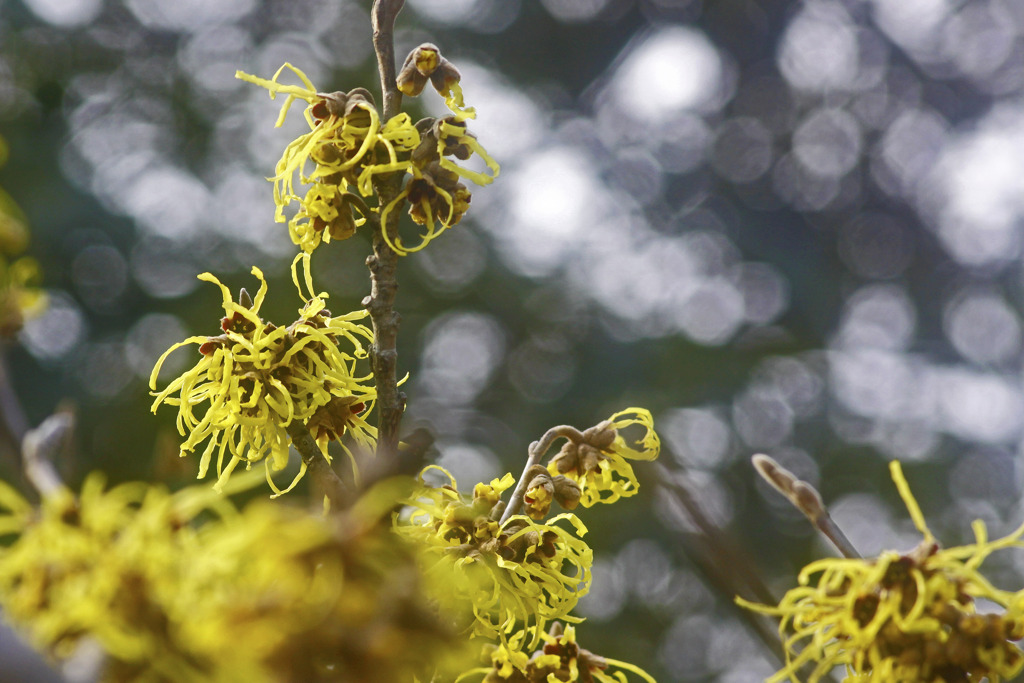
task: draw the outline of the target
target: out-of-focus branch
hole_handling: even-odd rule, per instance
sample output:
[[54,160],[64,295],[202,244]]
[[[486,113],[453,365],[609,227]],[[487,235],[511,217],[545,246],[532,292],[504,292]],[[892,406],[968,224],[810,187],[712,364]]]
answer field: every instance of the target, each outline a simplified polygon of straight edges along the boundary
[[31,430],[25,435],[22,444],[23,467],[27,478],[43,498],[64,487],[54,465],[54,459],[67,441],[74,428],[74,418],[71,412],[58,412],[45,419],[37,428]]
[[[24,477],[21,458],[21,443],[30,426],[19,398],[14,390],[7,367],[6,357],[1,353],[5,350],[0,344],[0,458],[9,462],[10,468],[16,475]],[[23,485],[24,480],[18,482]]]
[[5,358],[0,357],[0,420],[15,444],[20,444],[29,429],[29,423],[24,411],[11,383]]
[[[697,529],[697,533],[685,535],[684,548],[689,550],[688,555],[698,566],[707,580],[723,595],[744,595],[766,604],[775,604],[776,599],[753,568],[753,564],[743,550],[714,522],[708,517],[700,503],[676,473],[659,463],[652,463],[639,469],[652,471],[651,481],[656,482],[662,493],[676,500]],[[759,616],[747,610],[738,609],[737,613],[752,629],[780,661],[784,661],[784,655],[776,634]]]
[[[378,431],[377,453],[397,453],[399,428],[405,407],[405,396],[397,390],[397,336],[400,318],[393,308],[398,286],[396,276],[398,256],[384,238],[385,230],[392,243],[396,243],[401,207],[394,207],[384,225],[373,213],[373,254],[365,261],[371,275],[371,293],[362,302],[370,313],[374,334],[374,343],[370,351],[370,363],[377,389]],[[402,96],[397,87],[393,38],[394,22],[405,0],[375,0],[372,11],[373,42],[377,58],[383,95],[383,117],[386,122],[400,112]],[[400,193],[402,176],[396,173],[375,182],[380,207],[389,206]]]
[[[661,488],[661,494],[670,496],[681,506],[696,529],[695,533],[680,533],[684,540],[678,547],[699,569],[706,580],[721,594],[727,596],[741,596],[766,604],[776,604],[777,600],[756,571],[756,565],[745,551],[728,533],[708,517],[699,501],[685,481],[685,473],[671,470],[660,463],[641,463],[638,471],[647,473],[645,479]],[[733,604],[737,616],[744,621],[758,638],[781,664],[785,664],[786,657],[777,634],[767,619]],[[828,674],[820,679],[825,683],[835,683],[835,679]]]

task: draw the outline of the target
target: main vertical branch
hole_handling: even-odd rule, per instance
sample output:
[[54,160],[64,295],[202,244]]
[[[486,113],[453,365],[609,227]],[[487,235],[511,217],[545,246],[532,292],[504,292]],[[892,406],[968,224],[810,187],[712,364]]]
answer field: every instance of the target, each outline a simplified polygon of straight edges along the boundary
[[[366,263],[371,275],[371,293],[363,302],[370,314],[374,332],[374,343],[369,355],[377,391],[378,433],[377,453],[394,454],[397,450],[399,429],[405,406],[405,397],[397,389],[397,335],[400,317],[393,308],[398,286],[396,276],[398,256],[388,245],[382,233],[386,231],[392,243],[397,243],[398,220],[401,214],[400,207],[395,207],[389,214],[386,224],[377,224],[373,239],[373,255],[368,257]],[[378,62],[383,96],[383,120],[387,121],[400,112],[402,96],[397,89],[393,34],[395,20],[406,0],[375,0],[372,11],[373,42]],[[387,207],[401,192],[402,174],[396,173],[375,182],[380,207]]]

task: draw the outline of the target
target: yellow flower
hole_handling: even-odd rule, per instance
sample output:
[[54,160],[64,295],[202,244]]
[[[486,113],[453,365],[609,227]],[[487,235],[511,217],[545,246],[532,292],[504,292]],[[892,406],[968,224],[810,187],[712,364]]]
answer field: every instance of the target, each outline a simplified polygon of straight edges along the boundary
[[[288,222],[291,239],[306,252],[311,252],[323,241],[348,238],[366,220],[366,208],[349,187],[366,197],[373,193],[372,178],[381,174],[407,170],[410,166],[408,159],[400,159],[398,154],[410,152],[420,143],[419,134],[408,115],[401,114],[382,124],[371,94],[361,87],[348,92],[318,93],[304,73],[287,62],[268,80],[238,71],[235,77],[267,89],[273,99],[279,94],[286,95],[276,125],[282,124],[292,103],[298,99],[307,103],[304,115],[310,130],[288,145],[277,165],[273,179],[277,222]],[[301,80],[302,85],[287,85],[277,82],[286,68]],[[295,191],[296,174],[301,183],[313,185],[301,199]],[[283,212],[294,201],[300,202],[298,212],[289,220]],[[307,173],[308,162],[313,162],[313,168]],[[361,215],[357,219],[352,210]]]
[[441,54],[437,46],[430,43],[424,43],[410,52],[397,76],[396,85],[401,92],[410,96],[418,96],[422,91],[427,81],[431,82],[437,92],[443,96],[447,107],[452,111],[455,118],[460,121],[475,118],[476,114],[474,109],[465,106],[462,89],[460,83],[461,75],[457,68]]
[[[426,228],[417,245],[405,247],[400,240],[393,242],[385,232],[384,236],[391,248],[402,255],[419,251],[446,229],[458,223],[469,208],[471,194],[459,178],[465,178],[481,186],[489,184],[499,175],[500,167],[467,129],[463,120],[455,116],[439,119],[426,119],[416,124],[422,136],[417,147],[412,151],[409,169],[411,175],[401,193],[384,208],[381,214],[381,223],[386,225],[389,214],[400,202],[408,200],[410,207],[409,212],[414,222]],[[489,173],[474,171],[455,164],[449,157],[467,161],[475,153],[485,164]]]
[[[912,518],[925,539],[910,553],[885,552],[875,559],[825,559],[810,563],[799,575],[799,586],[789,591],[777,607],[757,605],[738,599],[739,604],[762,613],[781,617],[780,631],[788,657],[786,666],[768,680],[772,683],[789,680],[797,682],[800,668],[814,662],[808,681],[815,683],[837,666],[845,666],[850,680],[865,683],[929,683],[933,681],[988,681],[992,683],[1012,679],[1024,669],[1024,653],[1012,642],[1024,638],[1024,594],[996,589],[978,570],[985,558],[998,549],[1023,546],[1024,525],[1003,539],[989,540],[983,522],[974,522],[975,544],[942,549],[935,541],[896,461],[889,469]],[[979,615],[974,602],[981,598],[1003,609]]]
[[[543,648],[535,652],[532,657],[517,649],[523,646],[527,634],[523,632],[515,634],[507,643],[499,645],[491,654],[491,667],[470,670],[457,679],[457,683],[474,674],[486,674],[482,683],[546,683],[557,681],[591,683],[624,683],[627,679],[623,671],[628,671],[638,676],[648,683],[654,683],[654,679],[642,669],[631,664],[597,655],[579,646],[573,625],[564,627],[557,621],[552,623],[550,632],[542,634],[544,643]],[[612,676],[607,673],[609,667],[621,669]]]
[[[629,408],[613,415],[607,420],[583,432],[582,442],[567,441],[560,451],[549,463],[548,468],[552,475],[561,474],[577,483],[582,491],[580,502],[585,508],[599,502],[612,503],[623,497],[635,495],[639,485],[629,460],[651,461],[657,458],[660,451],[660,440],[653,428],[653,419],[649,411],[641,408]],[[638,437],[627,442],[621,431],[634,425],[641,427],[645,431]]]
[[[12,337],[20,330],[24,321],[42,313],[46,306],[47,297],[39,287],[40,273],[37,261],[30,257],[12,258],[26,249],[29,239],[29,232],[25,215],[11,197],[0,188],[0,337]],[[0,136],[0,166],[6,161],[8,151],[6,141]]]
[[[350,511],[328,518],[260,499],[239,511],[209,488],[192,487],[172,494],[161,488],[135,482],[105,490],[102,475],[89,475],[78,497],[65,488],[45,499],[37,511],[0,481],[0,528],[19,535],[8,547],[0,548],[0,602],[6,617],[38,647],[60,661],[74,654],[83,641],[95,641],[107,656],[105,680],[171,683],[275,683],[281,681],[371,680],[395,683],[429,679],[434,668],[458,670],[465,666],[465,651],[451,625],[434,612],[426,597],[411,547],[392,533],[385,520],[397,493],[393,486],[369,491]],[[234,490],[253,486],[258,477],[244,475],[231,481]]]
[[39,287],[40,273],[38,263],[34,258],[25,256],[9,263],[5,256],[0,255],[0,337],[11,337],[20,330],[24,321],[38,316],[45,310],[47,303],[47,296]]
[[[367,355],[362,343],[373,341],[370,330],[356,321],[368,315],[364,310],[334,318],[324,307],[324,294],[306,299],[298,320],[285,328],[263,321],[258,314],[268,287],[258,267],[251,271],[261,282],[254,301],[243,292],[242,302],[234,302],[227,288],[208,272],[198,277],[221,288],[225,317],[221,320],[222,334],[215,336],[194,336],[172,346],[157,361],[149,382],[156,398],[151,409],[155,412],[161,402],[178,407],[177,428],[187,438],[180,448],[182,457],[204,443],[197,477],[204,478],[216,452],[218,479],[216,486],[220,488],[239,464],[250,465],[266,458],[266,478],[277,496],[281,493],[271,477],[271,470],[279,471],[287,465],[290,441],[286,429],[294,421],[307,422],[316,416],[317,437],[326,458],[326,440],[339,437],[346,426],[357,443],[369,446],[376,432],[360,415],[368,411],[376,394],[367,384],[370,378],[357,375],[356,362]],[[157,375],[169,354],[180,347],[198,343],[200,356],[198,363],[159,392],[155,392]],[[286,490],[290,490],[305,473],[305,463]],[[349,353],[338,347],[342,340],[352,347]],[[196,407],[206,404],[206,409],[197,416]],[[312,296],[307,264],[306,284]],[[298,277],[293,268],[293,277],[298,287]]]
[[[547,622],[553,619],[580,620],[568,615],[580,598],[588,592],[591,579],[592,550],[581,539],[587,528],[571,513],[560,514],[541,524],[523,515],[513,515],[501,526],[498,522],[503,505],[497,504],[498,496],[515,483],[510,474],[487,485],[476,485],[472,499],[459,493],[454,478],[439,466],[429,466],[447,476],[449,483],[441,487],[422,487],[407,503],[410,510],[405,517],[396,517],[396,532],[422,544],[431,570],[458,575],[441,600],[453,605],[470,603],[474,617],[473,630],[476,635],[504,640],[520,625],[534,635],[531,647],[539,641]],[[568,522],[573,531],[560,527],[558,522]]]
[[60,659],[72,655],[83,637],[91,637],[117,662],[140,662],[144,660],[167,677],[179,676],[179,680],[191,680],[192,667],[175,656],[171,649],[153,639],[155,630],[166,626],[166,613],[155,605],[173,594],[178,586],[181,555],[197,541],[188,521],[203,509],[211,509],[220,514],[230,514],[222,498],[210,491],[191,490],[172,496],[162,488],[130,483],[104,491],[104,477],[95,473],[87,478],[78,497],[63,487],[47,497],[36,511],[1,481],[0,506],[8,510],[0,526],[19,535],[14,543],[0,551],[0,603],[10,621],[25,628],[32,642]]

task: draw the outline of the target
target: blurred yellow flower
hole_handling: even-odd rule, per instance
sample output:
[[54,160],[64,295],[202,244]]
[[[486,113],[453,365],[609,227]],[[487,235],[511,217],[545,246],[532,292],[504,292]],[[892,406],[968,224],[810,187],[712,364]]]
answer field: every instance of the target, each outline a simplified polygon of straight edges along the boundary
[[[807,680],[814,683],[838,666],[845,666],[849,680],[865,683],[930,683],[934,681],[987,681],[994,683],[1015,678],[1024,668],[1024,653],[1012,642],[1024,638],[1024,593],[996,589],[978,570],[983,561],[995,550],[1023,546],[1024,525],[1005,538],[989,541],[984,523],[974,522],[975,544],[942,549],[935,541],[896,461],[889,466],[894,480],[917,527],[925,537],[921,544],[909,553],[886,552],[874,559],[825,559],[810,563],[799,575],[799,587],[790,590],[776,607],[754,604],[738,599],[739,604],[761,613],[781,617],[780,630],[787,654],[787,665],[768,680],[772,683],[788,680],[798,682],[800,668],[815,663]],[[981,614],[975,610],[978,598],[1002,609]]]
[[[435,670],[454,672],[466,666],[465,649],[451,625],[429,605],[411,548],[391,532],[386,518],[397,493],[391,484],[369,492],[350,510],[330,518],[260,499],[240,511],[209,488],[192,487],[172,494],[160,487],[137,483],[106,489],[101,475],[90,475],[77,497],[65,488],[47,498],[37,511],[0,481],[0,531],[19,535],[8,547],[0,548],[0,603],[8,619],[39,648],[62,661],[88,640],[98,645],[107,657],[103,680],[117,682],[264,683],[374,680],[389,683],[428,680]],[[232,479],[232,490],[253,486],[258,479],[250,474]]]
[[[266,458],[266,477],[275,494],[282,493],[271,478],[271,471],[280,471],[287,465],[290,441],[286,429],[294,421],[305,423],[315,417],[315,435],[326,458],[328,439],[338,438],[346,428],[356,442],[368,447],[375,437],[375,429],[362,418],[376,398],[368,376],[358,376],[356,362],[367,355],[363,343],[372,343],[372,331],[356,321],[368,316],[365,310],[334,318],[324,307],[324,295],[314,296],[306,267],[306,284],[311,296],[300,311],[299,319],[285,328],[264,321],[258,315],[268,287],[259,268],[251,270],[261,283],[254,300],[233,301],[228,289],[208,272],[198,277],[215,284],[221,289],[225,316],[221,322],[222,334],[215,336],[194,336],[172,346],[157,360],[149,383],[154,392],[153,413],[162,402],[178,407],[177,428],[187,438],[181,447],[182,457],[204,443],[197,477],[204,478],[216,452],[219,489],[239,464],[250,465]],[[155,392],[158,373],[169,354],[180,347],[198,343],[200,356],[198,363],[159,392]],[[290,490],[305,473],[305,463],[286,490]],[[340,343],[351,345],[351,351],[341,351]],[[206,404],[206,409],[197,415],[196,407]]]
[[[598,503],[612,503],[623,497],[635,495],[640,485],[628,460],[650,461],[657,458],[660,452],[660,440],[653,427],[653,418],[648,410],[640,408],[629,408],[613,415],[607,420],[583,432],[582,442],[567,441],[547,466],[552,475],[561,474],[577,483],[582,491],[580,502],[585,508]],[[642,434],[628,441],[621,431],[635,425],[643,429]]]
[[[24,321],[42,313],[46,306],[47,300],[46,294],[39,288],[41,277],[38,263],[34,258],[26,256],[14,258],[28,247],[29,235],[26,218],[16,203],[4,190],[0,188],[0,337],[13,337],[21,328]],[[0,136],[0,166],[7,160],[7,142]]]

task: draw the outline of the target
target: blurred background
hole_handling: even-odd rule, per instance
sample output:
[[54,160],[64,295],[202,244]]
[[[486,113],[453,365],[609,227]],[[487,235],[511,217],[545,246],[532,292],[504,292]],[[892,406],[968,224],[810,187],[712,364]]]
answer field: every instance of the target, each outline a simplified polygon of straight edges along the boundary
[[[1013,0],[408,0],[396,36],[399,58],[424,40],[434,42],[461,69],[466,99],[479,113],[471,128],[503,168],[496,184],[475,190],[469,217],[422,252],[400,262],[400,368],[408,372],[409,422],[431,424],[445,465],[466,485],[521,468],[527,444],[556,423],[586,427],[629,405],[649,407],[665,444],[662,473],[644,469],[642,496],[583,512],[597,556],[593,593],[581,602],[583,646],[645,667],[660,680],[746,683],[762,679],[778,665],[731,603],[732,577],[747,571],[781,595],[807,561],[833,553],[787,503],[755,479],[748,456],[764,451],[820,488],[837,521],[863,554],[913,547],[918,539],[887,475],[887,460],[900,459],[934,532],[947,545],[970,541],[970,521],[983,518],[997,536],[1021,520],[1024,195],[1024,4]],[[218,331],[220,294],[194,276],[210,270],[237,291],[254,263],[273,277],[265,317],[288,323],[299,305],[286,270],[294,252],[284,226],[274,223],[269,175],[285,144],[305,126],[297,107],[283,129],[273,129],[279,103],[232,76],[237,69],[268,77],[286,60],[304,70],[320,90],[378,87],[365,0],[0,0],[0,132],[11,147],[0,183],[26,213],[50,305],[7,350],[8,370],[32,425],[68,401],[80,415],[75,453],[61,466],[71,482],[98,467],[117,480],[158,478],[180,484],[194,477],[195,459],[178,460],[172,409],[151,416],[147,382],[154,359],[175,340]],[[318,250],[313,271],[335,312],[355,309],[368,290],[366,235]],[[993,557],[997,585],[1020,589],[1024,557]],[[440,98],[429,92],[407,104],[418,115],[442,112]],[[164,381],[193,361],[184,350],[171,358]],[[0,475],[16,477],[9,457]]]

